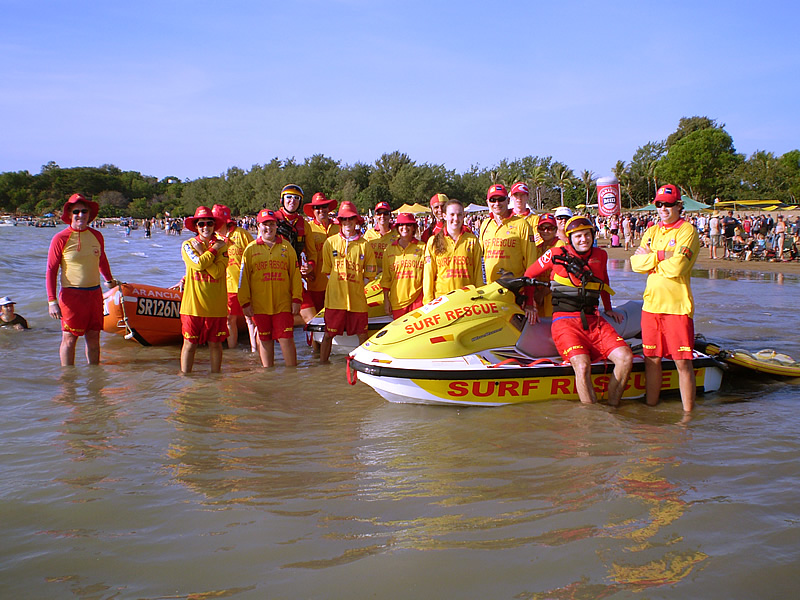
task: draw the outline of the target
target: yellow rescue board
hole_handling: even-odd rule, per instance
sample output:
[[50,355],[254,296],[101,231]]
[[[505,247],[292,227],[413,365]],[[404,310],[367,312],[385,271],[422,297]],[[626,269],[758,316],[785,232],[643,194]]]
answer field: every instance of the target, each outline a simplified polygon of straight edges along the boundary
[[779,353],[771,349],[767,349],[754,353],[739,349],[731,351],[722,349],[714,343],[706,342],[705,353],[733,366],[741,367],[763,373],[785,377],[800,377],[800,364],[788,355]]

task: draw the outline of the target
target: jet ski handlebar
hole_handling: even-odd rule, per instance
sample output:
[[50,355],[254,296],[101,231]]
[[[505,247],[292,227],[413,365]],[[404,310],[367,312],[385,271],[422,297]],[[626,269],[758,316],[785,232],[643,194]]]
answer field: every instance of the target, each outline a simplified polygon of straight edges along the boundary
[[496,281],[503,287],[517,294],[524,288],[530,286],[534,286],[549,287],[549,282],[543,282],[532,278],[521,276],[523,277],[501,278]]

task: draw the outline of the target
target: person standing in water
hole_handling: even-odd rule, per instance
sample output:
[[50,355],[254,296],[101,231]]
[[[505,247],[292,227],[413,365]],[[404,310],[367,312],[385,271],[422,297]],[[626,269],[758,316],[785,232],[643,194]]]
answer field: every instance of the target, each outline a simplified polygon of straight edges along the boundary
[[646,402],[653,407],[659,400],[662,381],[662,358],[671,358],[676,364],[683,410],[688,413],[694,409],[696,394],[696,381],[692,362],[694,345],[694,302],[691,287],[691,271],[697,259],[700,246],[698,233],[695,227],[681,216],[683,206],[680,193],[674,185],[663,185],[657,192],[654,202],[660,221],[648,229],[643,236],[640,245],[630,259],[634,272],[649,274],[643,297],[644,301],[641,323],[646,382]]
[[[71,196],[62,208],[61,220],[69,226],[54,236],[49,247],[46,274],[46,284],[49,316],[62,321],[62,337],[59,351],[61,366],[74,366],[76,344],[79,337],[85,337],[86,355],[88,364],[100,364],[100,332],[103,326],[103,297],[100,285],[100,275],[109,288],[116,286],[105,251],[103,235],[89,225],[98,215],[99,205],[77,193]],[[57,277],[60,268],[61,290],[57,297]]]
[[210,355],[211,373],[221,372],[222,354],[222,344],[228,336],[228,313],[226,276],[228,264],[227,246],[224,240],[216,236],[216,231],[225,227],[225,220],[214,216],[212,209],[199,205],[193,217],[185,218],[184,226],[197,235],[181,244],[181,253],[186,269],[183,294],[180,308],[183,343],[180,359],[182,373],[192,372],[197,347],[207,342]]

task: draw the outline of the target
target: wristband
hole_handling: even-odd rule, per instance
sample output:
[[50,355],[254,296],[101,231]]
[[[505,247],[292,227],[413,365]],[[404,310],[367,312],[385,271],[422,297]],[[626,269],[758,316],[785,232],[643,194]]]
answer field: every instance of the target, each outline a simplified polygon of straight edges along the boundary
[[57,300],[50,300],[49,302],[48,300],[48,305],[53,306],[59,305]]

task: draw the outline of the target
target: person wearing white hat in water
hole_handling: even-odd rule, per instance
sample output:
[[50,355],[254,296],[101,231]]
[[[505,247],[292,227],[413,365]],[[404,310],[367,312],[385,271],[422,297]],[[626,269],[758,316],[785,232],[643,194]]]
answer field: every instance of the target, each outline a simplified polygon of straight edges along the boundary
[[27,329],[29,328],[27,322],[22,316],[15,314],[14,309],[15,302],[10,297],[6,296],[1,298],[0,299],[0,327],[8,327],[20,330]]

